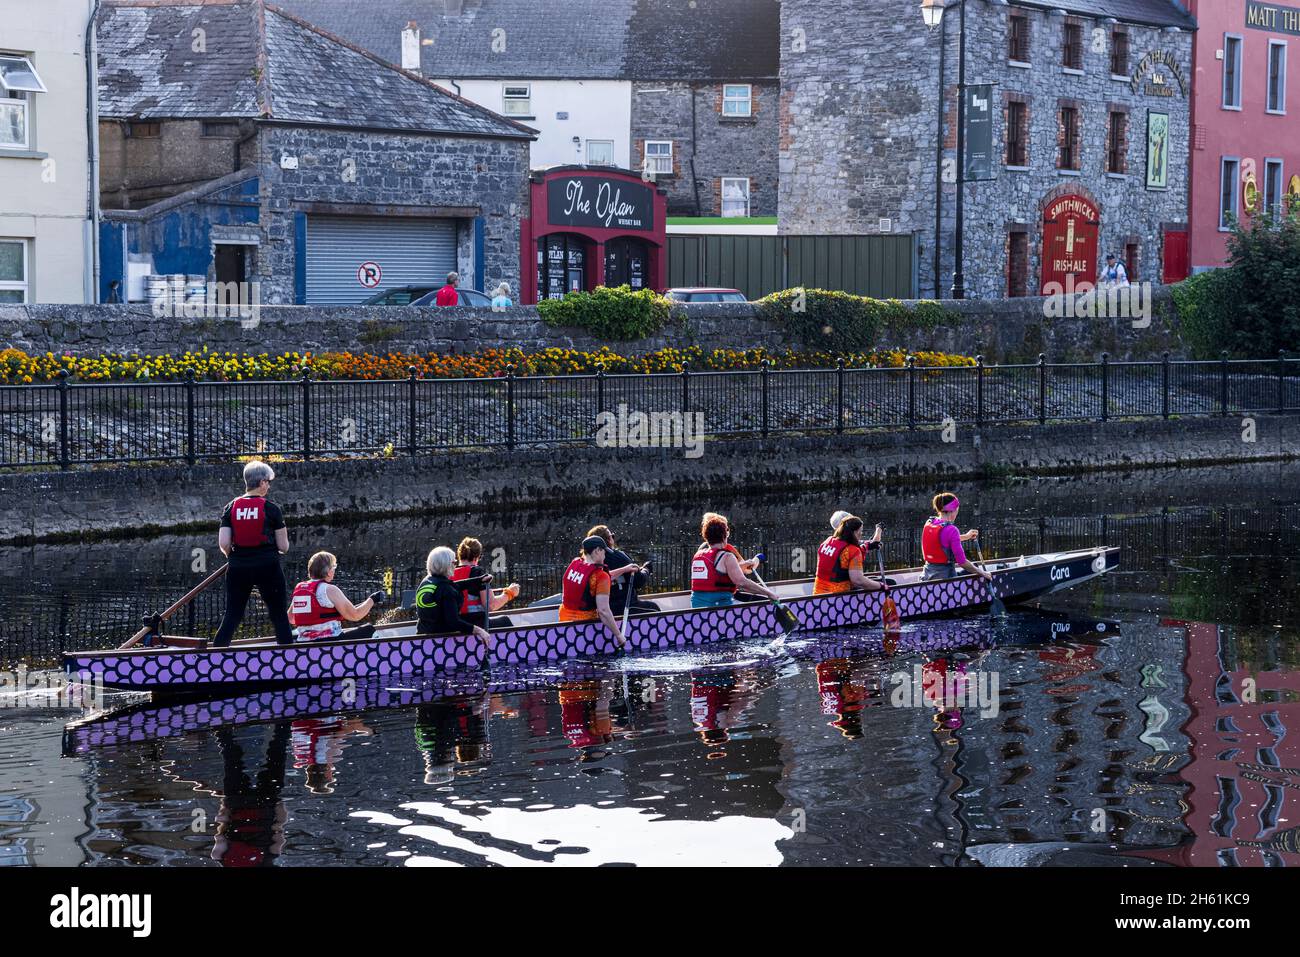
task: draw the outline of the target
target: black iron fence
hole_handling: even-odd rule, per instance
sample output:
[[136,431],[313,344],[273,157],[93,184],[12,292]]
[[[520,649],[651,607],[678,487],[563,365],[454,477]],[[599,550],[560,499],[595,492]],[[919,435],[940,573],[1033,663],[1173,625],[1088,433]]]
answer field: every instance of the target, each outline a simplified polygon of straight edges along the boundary
[[[628,427],[628,416],[647,416],[653,429],[694,427],[698,413],[699,437],[842,432],[863,429],[919,429],[950,424],[1006,424],[1300,411],[1300,363],[1293,359],[1186,361],[1111,361],[1104,355],[1098,363],[1034,363],[1003,365],[920,366],[910,357],[904,367],[776,369],[769,363],[755,371],[529,376],[506,375],[483,379],[423,379],[413,373],[405,380],[316,380],[130,383],[70,383],[0,387],[0,468],[62,468],[103,463],[195,462],[247,456],[413,455],[476,448],[531,448],[602,442],[602,430]],[[692,412],[691,422],[674,418]]]

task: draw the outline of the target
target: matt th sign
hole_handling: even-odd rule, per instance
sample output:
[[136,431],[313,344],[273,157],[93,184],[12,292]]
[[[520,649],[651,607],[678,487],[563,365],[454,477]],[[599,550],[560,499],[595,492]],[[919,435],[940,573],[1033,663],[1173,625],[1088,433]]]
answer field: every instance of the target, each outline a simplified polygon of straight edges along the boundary
[[624,180],[593,176],[575,176],[555,179],[547,183],[547,203],[549,224],[556,225],[646,231],[654,230],[654,193],[650,187]]
[[1254,29],[1300,36],[1300,9],[1272,3],[1250,2],[1246,4],[1246,26]]

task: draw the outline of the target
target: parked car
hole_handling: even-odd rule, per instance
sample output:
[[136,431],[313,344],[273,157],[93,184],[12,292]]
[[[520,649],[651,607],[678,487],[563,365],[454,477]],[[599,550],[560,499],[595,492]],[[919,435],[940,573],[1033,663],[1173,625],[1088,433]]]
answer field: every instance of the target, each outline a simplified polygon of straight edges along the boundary
[[[457,306],[491,307],[492,302],[491,297],[479,290],[457,287],[458,299]],[[437,287],[411,304],[418,306],[436,306],[437,291],[442,287]]]
[[363,301],[360,305],[408,305],[430,293],[435,293],[441,285],[407,285],[390,287],[375,294]]
[[667,290],[665,295],[676,302],[691,303],[744,302],[748,301],[742,292],[736,289],[712,287],[681,287]]

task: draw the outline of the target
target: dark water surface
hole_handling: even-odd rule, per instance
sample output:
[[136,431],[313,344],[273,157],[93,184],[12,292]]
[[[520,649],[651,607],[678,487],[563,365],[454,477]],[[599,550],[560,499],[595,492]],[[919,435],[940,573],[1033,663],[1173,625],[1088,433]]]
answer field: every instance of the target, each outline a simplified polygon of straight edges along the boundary
[[[911,623],[893,648],[872,628],[623,660],[559,663],[533,670],[290,690],[185,708],[148,708],[121,694],[108,703],[126,709],[65,735],[64,726],[82,713],[12,687],[18,668],[36,676],[66,648],[120,643],[147,610],[160,607],[201,578],[199,548],[218,555],[206,535],[0,550],[0,665],[9,677],[0,704],[0,864],[385,865],[803,864],[1300,866],[1300,703],[1294,467],[1259,467],[962,486],[962,525],[981,528],[987,551],[1007,556],[1105,543],[1122,547],[1122,569],[999,621],[983,617]],[[680,587],[701,511],[713,507],[731,515],[742,551],[766,550],[775,578],[801,572],[840,506],[886,524],[892,568],[915,562],[925,495],[840,493],[764,496],[751,488],[726,501],[677,501],[622,508],[390,520],[352,526],[295,526],[292,569],[319,547],[340,555],[344,588],[361,596],[391,573],[395,589],[413,583],[428,547],[475,533],[496,556],[499,579],[521,582],[524,602],[550,593],[588,524],[608,520],[634,557],[654,556],[658,587]],[[209,633],[222,604],[205,596],[179,630]],[[962,701],[927,701],[923,688],[961,691]]]

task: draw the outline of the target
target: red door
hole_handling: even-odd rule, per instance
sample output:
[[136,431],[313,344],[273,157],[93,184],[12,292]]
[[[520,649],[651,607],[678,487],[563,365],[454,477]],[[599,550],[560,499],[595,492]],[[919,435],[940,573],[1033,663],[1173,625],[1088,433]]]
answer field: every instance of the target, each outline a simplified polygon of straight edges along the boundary
[[1049,204],[1044,211],[1041,295],[1050,295],[1073,291],[1078,292],[1086,291],[1095,285],[1098,269],[1097,249],[1100,219],[1096,206],[1085,197],[1072,193],[1058,198]]
[[1187,278],[1189,274],[1189,256],[1188,233],[1184,231],[1166,231],[1164,235],[1163,264],[1163,283],[1168,284],[1175,283]]

